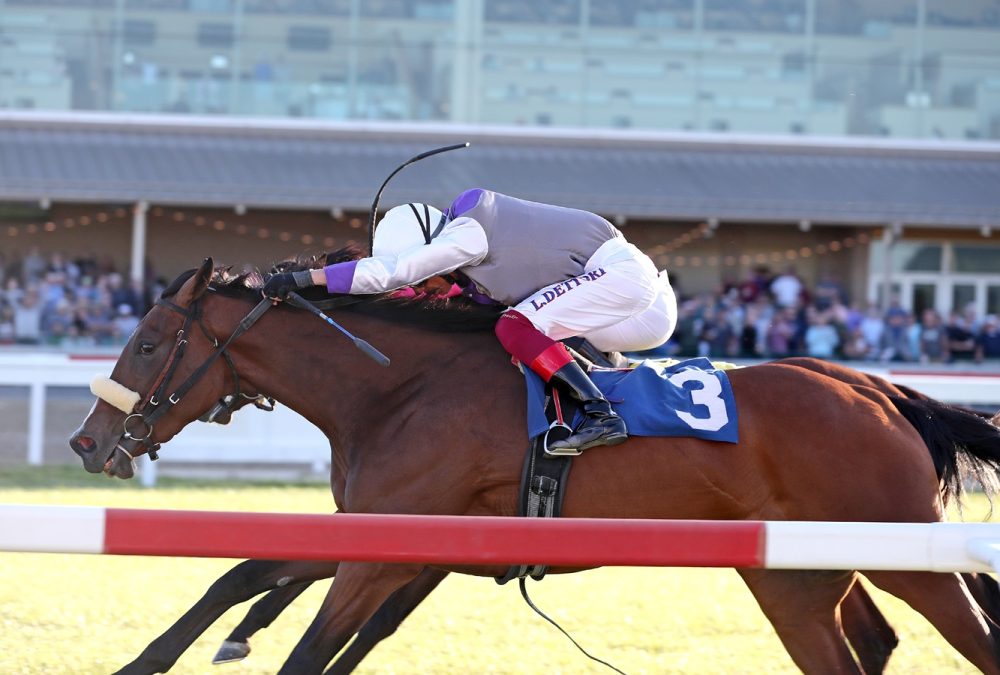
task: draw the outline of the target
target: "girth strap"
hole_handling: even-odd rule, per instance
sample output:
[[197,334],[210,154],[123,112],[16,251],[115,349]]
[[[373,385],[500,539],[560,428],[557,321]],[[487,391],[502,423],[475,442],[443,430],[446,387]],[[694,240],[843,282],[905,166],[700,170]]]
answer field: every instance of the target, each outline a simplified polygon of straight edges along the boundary
[[[573,402],[565,402],[561,405],[556,404],[559,395],[553,390],[552,406],[545,406],[557,411],[548,432],[532,440],[527,451],[521,477],[521,498],[519,502],[519,515],[523,517],[553,518],[560,515],[573,456],[550,456],[545,451],[548,443],[568,437],[573,431],[562,419],[563,408],[570,407]],[[529,575],[536,580],[542,579],[547,571],[547,565],[523,565],[511,566],[504,576],[494,578],[501,585],[513,579],[522,579]],[[571,420],[576,410],[566,410]]]

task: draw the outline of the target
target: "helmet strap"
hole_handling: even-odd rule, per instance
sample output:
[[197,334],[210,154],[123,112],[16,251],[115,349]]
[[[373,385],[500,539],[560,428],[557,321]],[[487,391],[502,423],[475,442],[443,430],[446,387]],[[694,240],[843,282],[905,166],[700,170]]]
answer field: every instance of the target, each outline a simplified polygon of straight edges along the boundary
[[438,225],[435,229],[431,234],[431,239],[435,238],[441,231],[448,222],[448,217],[447,212],[442,212]]
[[[431,244],[432,234],[430,228],[430,213],[428,204],[423,204],[424,216],[422,217],[418,210],[417,205],[413,203],[409,203],[408,205],[411,209],[419,225],[424,237],[425,244]],[[436,230],[434,234],[438,234]]]

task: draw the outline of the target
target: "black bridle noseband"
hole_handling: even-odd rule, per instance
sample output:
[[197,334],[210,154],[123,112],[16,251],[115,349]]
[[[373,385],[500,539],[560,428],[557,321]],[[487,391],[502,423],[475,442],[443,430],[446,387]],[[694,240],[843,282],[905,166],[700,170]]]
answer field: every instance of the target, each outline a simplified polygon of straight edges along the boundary
[[[220,357],[224,358],[233,376],[235,391],[224,398],[230,401],[226,405],[230,411],[240,402],[241,397],[257,400],[259,406],[260,395],[252,396],[241,393],[239,376],[231,357],[227,350],[231,343],[250,328],[273,304],[271,298],[264,298],[243,318],[230,336],[220,345],[219,340],[210,333],[204,325],[200,298],[192,303],[189,308],[184,308],[160,297],[155,304],[180,314],[184,317],[183,327],[176,333],[176,340],[164,366],[151,387],[151,392],[145,400],[138,402],[132,412],[127,415],[123,423],[123,433],[115,447],[123,452],[130,460],[134,458],[136,448],[144,444],[151,460],[157,460],[160,444],[151,439],[155,423],[180,402]],[[192,324],[196,320],[203,333],[213,345],[214,350],[183,383],[168,395],[167,389],[184,354]],[[130,429],[130,423],[133,419],[143,426],[139,429]],[[134,428],[137,422],[131,422]]]

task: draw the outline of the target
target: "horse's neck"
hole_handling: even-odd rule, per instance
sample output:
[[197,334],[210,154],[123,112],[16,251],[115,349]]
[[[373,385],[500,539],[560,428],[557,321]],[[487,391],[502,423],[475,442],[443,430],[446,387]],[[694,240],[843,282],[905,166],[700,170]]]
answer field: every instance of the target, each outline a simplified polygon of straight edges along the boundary
[[348,451],[363,444],[385,420],[406,413],[412,404],[421,409],[419,415],[450,414],[441,405],[442,395],[472,378],[482,384],[498,381],[505,369],[513,372],[492,333],[439,333],[351,313],[341,313],[336,317],[353,333],[368,340],[390,357],[391,365],[386,368],[379,367],[333,329],[305,313],[282,315],[281,333],[286,336],[278,343],[261,332],[250,331],[240,348],[240,357],[250,362],[247,377],[256,387],[304,417],[323,431],[335,447]]

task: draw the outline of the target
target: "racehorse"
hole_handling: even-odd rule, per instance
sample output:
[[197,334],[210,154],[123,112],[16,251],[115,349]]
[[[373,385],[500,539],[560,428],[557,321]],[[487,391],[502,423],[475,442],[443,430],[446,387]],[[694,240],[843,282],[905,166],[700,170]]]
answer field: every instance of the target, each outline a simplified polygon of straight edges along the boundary
[[[138,657],[119,672],[124,675],[166,672],[203,631],[233,606],[268,590],[224,641],[215,658],[216,663],[240,660],[250,653],[249,638],[268,625],[316,579],[334,577],[338,562],[290,561],[247,561],[239,564],[213,584],[201,599],[164,633],[148,645]],[[398,626],[448,574],[442,570],[427,568],[416,578],[394,593],[362,628],[357,636],[331,666],[329,673],[350,673],[377,643],[393,634]],[[865,673],[881,673],[899,640],[861,583],[856,583],[841,602],[840,611],[846,636]],[[845,383],[870,386],[886,394],[926,400],[923,394],[837,363],[806,357],[793,357],[774,362],[817,372]],[[964,574],[964,578],[976,600],[991,619],[1000,622],[1000,591],[995,580],[989,575]],[[254,400],[247,396],[235,405],[236,410]],[[974,414],[987,415],[970,410]]]
[[[237,283],[212,283],[213,263],[207,259],[200,269],[177,280],[166,300],[149,312],[126,345],[111,377],[145,400],[168,383],[170,407],[149,429],[102,400],[70,441],[89,471],[131,477],[127,445],[135,455],[166,441],[225,394],[232,374],[218,357],[219,337],[244,333],[240,340],[224,339],[231,367],[248,385],[290,407],[327,433],[333,448],[331,485],[338,508],[348,512],[515,515],[524,439],[524,383],[490,333],[495,316],[372,297],[335,314],[353,333],[375,337],[397,365],[379,371],[332,339],[325,326],[308,315],[282,306],[263,314],[252,330],[237,329],[260,292]],[[731,446],[690,438],[634,438],[623,448],[590,451],[577,461],[563,514],[569,517],[596,517],[933,522],[943,519],[944,502],[961,493],[964,465],[977,469],[987,488],[992,488],[1000,458],[1000,433],[986,421],[940,404],[889,397],[870,388],[844,384],[800,368],[767,364],[728,373],[740,411],[740,443]],[[803,670],[857,672],[858,666],[844,638],[836,608],[857,577],[853,571],[808,572],[739,570],[794,662]],[[319,672],[394,590],[421,574],[422,566],[342,562],[322,609],[285,664],[285,672]],[[975,606],[961,577],[955,574],[866,572],[868,579],[920,611],[959,652],[984,672],[999,673],[996,625]],[[503,569],[454,566],[451,570],[495,577]],[[205,335],[190,329],[196,319]]]

